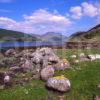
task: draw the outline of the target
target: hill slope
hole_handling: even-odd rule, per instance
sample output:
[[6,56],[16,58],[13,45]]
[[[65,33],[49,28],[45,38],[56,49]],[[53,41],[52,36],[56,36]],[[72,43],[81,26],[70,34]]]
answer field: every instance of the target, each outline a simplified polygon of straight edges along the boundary
[[89,30],[90,31],[84,32],[78,32],[74,34],[70,37],[69,41],[79,41],[77,40],[82,41],[91,41],[89,42],[95,41],[100,42],[100,24],[96,26]]
[[0,27],[0,41],[34,41],[38,40],[38,38],[34,36],[31,36],[31,35],[20,32],[9,30],[5,29],[1,29]]

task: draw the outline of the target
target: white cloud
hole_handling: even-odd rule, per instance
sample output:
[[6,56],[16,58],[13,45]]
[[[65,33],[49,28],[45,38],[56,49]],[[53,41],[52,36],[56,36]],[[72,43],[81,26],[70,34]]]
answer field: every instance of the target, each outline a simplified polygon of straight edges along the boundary
[[83,11],[84,15],[91,17],[93,17],[97,15],[98,15],[98,9],[95,5],[87,3],[88,2],[84,2],[83,4],[82,2]]
[[79,19],[84,16],[92,17],[96,17],[96,16],[100,15],[100,10],[99,12],[100,6],[100,4],[98,7],[98,5],[94,3],[94,4],[86,2],[83,2],[81,5],[72,7],[71,8],[70,7],[71,17],[75,19]]
[[0,26],[4,26],[8,28],[9,27],[12,25],[16,25],[17,23],[17,22],[9,18],[5,17],[0,17]]
[[82,15],[82,8],[79,6],[74,6],[76,7],[72,7],[71,6],[70,11],[72,14],[72,18],[76,19],[80,19]]
[[67,27],[72,23],[69,19],[63,16],[56,12],[56,13],[54,12],[52,13],[46,10],[45,10],[42,9],[38,10],[32,13],[32,15],[28,16],[29,15],[24,15],[24,19],[23,20],[25,21],[20,22],[16,22],[16,21],[9,18],[4,17],[0,17],[0,26],[8,29],[11,29],[24,32],[29,33],[35,33],[39,34],[51,31],[58,32],[65,32],[67,31]]
[[7,3],[12,2],[12,0],[0,0],[0,3]]

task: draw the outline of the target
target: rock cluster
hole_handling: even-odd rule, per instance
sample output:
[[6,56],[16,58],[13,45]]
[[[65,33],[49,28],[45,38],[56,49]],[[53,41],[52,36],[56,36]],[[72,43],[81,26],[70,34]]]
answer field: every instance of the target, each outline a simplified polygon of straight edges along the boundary
[[[10,67],[9,70],[10,73],[24,73],[31,72],[32,74],[32,79],[40,79],[40,78],[45,81],[47,81],[46,83],[48,87],[49,87],[58,91],[64,92],[69,90],[70,88],[70,84],[69,80],[63,77],[59,78],[60,79],[53,77],[55,73],[55,70],[64,70],[68,68],[70,68],[70,66],[69,62],[65,59],[61,59],[54,53],[53,49],[49,48],[39,48],[37,49],[35,50],[37,51],[31,50],[24,50],[20,52],[17,51],[13,49],[9,49],[9,50],[5,52],[5,56],[2,62]],[[22,79],[20,82],[21,83],[25,83]],[[7,77],[8,79],[8,76]]]

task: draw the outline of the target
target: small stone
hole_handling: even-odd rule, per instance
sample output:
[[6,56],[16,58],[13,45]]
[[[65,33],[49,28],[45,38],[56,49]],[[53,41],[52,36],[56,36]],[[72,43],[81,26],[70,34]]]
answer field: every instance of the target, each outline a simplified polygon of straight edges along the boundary
[[0,85],[0,90],[3,90],[4,89],[4,85],[2,85],[1,87]]
[[100,96],[96,96],[92,99],[95,100],[100,100]]
[[100,89],[100,84],[99,85],[98,83],[97,88]]

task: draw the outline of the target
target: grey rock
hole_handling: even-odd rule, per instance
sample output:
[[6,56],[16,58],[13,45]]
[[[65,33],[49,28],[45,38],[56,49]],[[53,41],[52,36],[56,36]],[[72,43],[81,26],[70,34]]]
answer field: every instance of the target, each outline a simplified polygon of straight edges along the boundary
[[66,63],[61,60],[55,65],[54,64],[54,68],[57,70],[61,70],[70,69],[70,64],[71,63],[67,62]]
[[14,49],[10,49],[6,51],[5,54],[7,56],[11,56],[16,54],[16,51]]
[[42,80],[46,81],[48,78],[53,77],[54,73],[54,68],[51,66],[49,66],[41,70],[41,76]]
[[33,69],[33,65],[31,61],[32,60],[26,60],[25,62],[21,67],[27,70],[32,70]]
[[100,96],[96,96],[92,99],[95,100],[100,100]]

